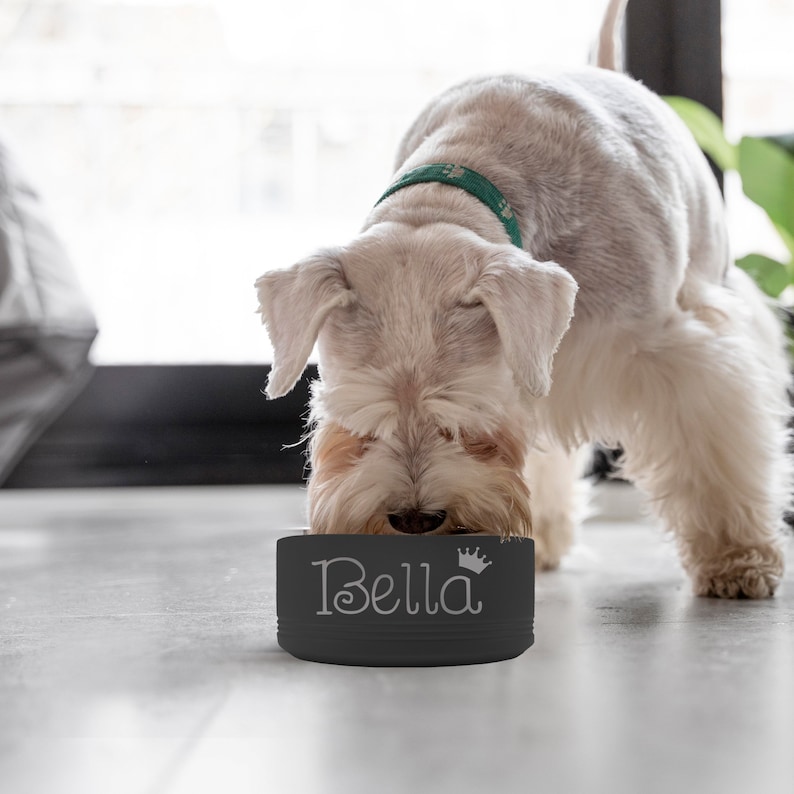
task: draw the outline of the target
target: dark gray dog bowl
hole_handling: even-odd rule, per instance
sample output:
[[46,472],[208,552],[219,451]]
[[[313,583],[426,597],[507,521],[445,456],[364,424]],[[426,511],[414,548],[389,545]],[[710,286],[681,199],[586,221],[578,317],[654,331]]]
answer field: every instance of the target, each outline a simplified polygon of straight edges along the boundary
[[341,664],[379,666],[425,666],[471,664],[497,661],[517,657],[533,644],[534,590],[534,541],[515,538],[505,541],[493,536],[435,536],[303,535],[279,539],[277,546],[277,601],[279,646],[293,655],[304,660]]

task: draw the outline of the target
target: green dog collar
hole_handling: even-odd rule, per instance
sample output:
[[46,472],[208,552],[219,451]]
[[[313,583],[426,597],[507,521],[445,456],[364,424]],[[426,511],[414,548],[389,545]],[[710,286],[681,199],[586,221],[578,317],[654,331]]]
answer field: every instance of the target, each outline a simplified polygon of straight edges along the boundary
[[437,182],[452,185],[466,191],[488,206],[496,215],[507,231],[513,244],[523,249],[522,237],[514,214],[507,200],[493,184],[479,173],[456,164],[431,164],[418,167],[406,173],[390,186],[377,202],[376,206],[397,191],[407,186],[420,183]]

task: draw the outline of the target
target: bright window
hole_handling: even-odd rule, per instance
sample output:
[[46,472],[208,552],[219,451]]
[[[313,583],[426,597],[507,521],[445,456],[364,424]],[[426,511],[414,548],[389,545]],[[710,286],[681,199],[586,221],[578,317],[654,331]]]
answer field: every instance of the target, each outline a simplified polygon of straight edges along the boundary
[[[451,84],[477,74],[526,70],[538,64],[585,64],[605,4],[588,0],[494,0],[484,9],[445,0],[406,0],[399,4],[379,4],[366,0],[305,0],[301,3],[278,3],[273,0],[4,0],[0,5],[0,131],[46,199],[97,313],[102,331],[93,351],[97,363],[262,362],[270,356],[265,333],[258,325],[252,281],[265,269],[289,264],[316,246],[343,242],[357,231],[370,206],[390,180],[393,156],[401,133],[428,99]],[[789,44],[794,25],[793,0],[724,0],[725,117],[728,135],[794,131],[794,49]],[[743,200],[733,179],[726,183],[737,255],[756,249],[784,256],[762,213]]]
[[[794,133],[794,46],[791,41],[794,30],[794,0],[723,0],[723,51],[725,107],[724,112],[726,133],[730,139],[736,141],[743,135]],[[739,182],[735,175],[728,175],[726,182],[726,195],[731,221],[732,242],[737,256],[752,252],[766,253],[784,260],[789,255],[763,212],[743,196]]]
[[101,333],[93,351],[96,363],[263,362],[270,356],[265,332],[260,328],[252,283],[265,269],[287,265],[318,246],[345,242],[357,231],[371,205],[388,183],[400,134],[428,99],[451,84],[481,73],[524,71],[537,64],[585,64],[605,4],[588,0],[492,0],[485,7],[446,0],[408,0],[386,4],[363,0],[304,0],[298,4],[268,0],[4,0],[0,5],[0,132],[45,198],[98,315]]

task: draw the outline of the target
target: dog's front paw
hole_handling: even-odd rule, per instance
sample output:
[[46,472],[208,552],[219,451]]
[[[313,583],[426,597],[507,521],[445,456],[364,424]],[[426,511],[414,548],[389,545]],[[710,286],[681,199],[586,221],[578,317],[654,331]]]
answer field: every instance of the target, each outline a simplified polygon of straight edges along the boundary
[[780,548],[773,546],[737,550],[723,556],[716,560],[703,561],[693,572],[693,586],[696,595],[701,596],[724,598],[749,598],[756,599],[772,597],[782,578],[784,567],[784,559]]
[[559,568],[561,557],[560,553],[551,553],[548,549],[541,545],[535,540],[535,568],[539,571],[551,571]]
[[546,571],[556,570],[559,566],[562,558],[569,550],[573,542],[575,531],[575,524],[568,515],[558,514],[552,517],[533,518],[533,528],[532,535],[535,547],[535,570]]

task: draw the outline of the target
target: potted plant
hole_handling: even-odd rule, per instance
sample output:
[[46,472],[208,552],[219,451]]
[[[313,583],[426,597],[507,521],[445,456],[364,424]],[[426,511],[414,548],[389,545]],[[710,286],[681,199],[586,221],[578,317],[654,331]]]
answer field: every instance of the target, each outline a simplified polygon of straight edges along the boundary
[[[751,253],[737,260],[736,264],[750,274],[765,293],[790,307],[794,302],[794,289],[783,295],[787,287],[794,285],[794,134],[778,136],[745,136],[737,143],[729,142],[725,135],[722,122],[712,111],[695,101],[680,97],[666,97],[667,101],[687,125],[702,149],[721,170],[738,172],[745,195],[765,212],[789,253],[787,261],[779,261],[761,253]],[[789,310],[790,326],[792,316]]]

